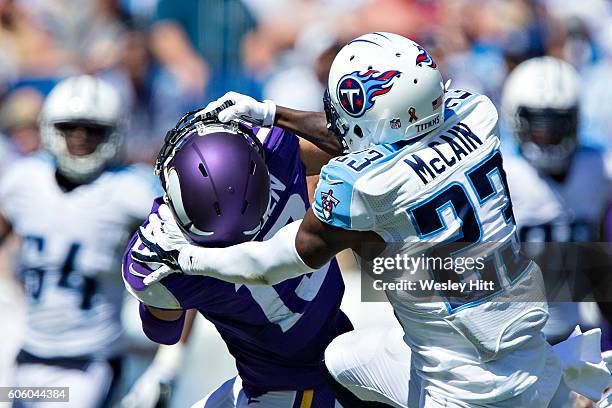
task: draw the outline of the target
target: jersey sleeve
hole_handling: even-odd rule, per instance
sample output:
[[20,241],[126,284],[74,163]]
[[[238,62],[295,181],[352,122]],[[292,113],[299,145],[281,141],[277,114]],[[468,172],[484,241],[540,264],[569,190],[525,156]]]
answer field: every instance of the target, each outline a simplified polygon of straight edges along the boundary
[[13,168],[1,176],[0,181],[0,214],[7,218],[7,221],[12,222],[15,213],[19,207],[17,189],[19,185],[19,181],[18,172]]
[[373,229],[374,223],[371,214],[362,194],[355,186],[358,176],[349,169],[341,162],[342,158],[335,158],[322,168],[318,184],[315,193],[313,208],[314,213],[319,220],[327,224],[344,229],[365,231]]
[[295,153],[299,148],[299,139],[296,135],[289,131],[278,127],[273,127],[269,128],[257,128],[256,135],[263,145],[264,149],[266,155],[286,154],[288,152]]
[[276,126],[268,127],[260,127],[249,124],[246,121],[241,123],[248,128],[259,141],[263,147],[265,159],[267,163],[270,163],[272,157],[278,158],[278,160],[293,160],[296,154],[299,154],[299,138],[292,132]]
[[45,173],[50,165],[50,160],[45,154],[35,154],[28,157],[17,159],[5,173],[3,173],[0,179],[0,212],[11,224],[15,224],[17,219],[19,219],[23,208],[32,198],[27,192],[31,189],[31,185],[40,183],[41,175]]

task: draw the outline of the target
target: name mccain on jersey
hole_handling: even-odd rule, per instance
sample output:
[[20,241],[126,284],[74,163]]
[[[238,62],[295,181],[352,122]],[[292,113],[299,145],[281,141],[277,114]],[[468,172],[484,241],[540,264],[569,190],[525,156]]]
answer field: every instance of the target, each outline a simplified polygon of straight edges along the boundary
[[426,184],[433,180],[448,169],[453,167],[464,158],[483,144],[480,138],[476,136],[466,124],[460,122],[449,129],[433,141],[429,143],[427,148],[413,154],[404,160],[415,172],[424,184]]

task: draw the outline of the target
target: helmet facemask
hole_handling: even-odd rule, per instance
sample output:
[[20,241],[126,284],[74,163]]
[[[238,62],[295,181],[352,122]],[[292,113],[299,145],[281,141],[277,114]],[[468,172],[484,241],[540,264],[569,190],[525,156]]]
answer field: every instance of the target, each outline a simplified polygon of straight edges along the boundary
[[547,174],[554,175],[560,175],[566,172],[577,144],[578,111],[577,107],[565,109],[533,108],[522,106],[517,109],[515,121],[517,126],[515,130],[521,153],[535,168]]
[[[40,117],[41,138],[43,147],[53,155],[56,161],[58,172],[67,179],[76,184],[84,184],[96,178],[107,167],[119,159],[122,142],[123,121],[120,95],[113,87],[99,78],[84,75],[65,79],[56,85],[46,99]],[[73,146],[67,146],[66,135],[70,137],[78,136]],[[88,146],[94,139],[98,142],[95,146]]]
[[535,169],[560,181],[567,172],[578,143],[578,108],[580,101],[581,81],[578,73],[573,66],[565,61],[548,56],[529,59],[519,64],[508,76],[502,92],[502,113],[515,139],[521,154]]
[[[42,131],[45,145],[55,158],[58,171],[69,180],[78,183],[85,183],[95,178],[108,166],[118,158],[121,142],[121,137],[117,126],[102,125],[97,123],[71,121],[52,124],[44,124]],[[74,147],[70,146],[67,137],[76,137],[88,140],[73,142]],[[92,150],[86,144],[93,143],[93,139],[98,139]],[[85,132],[85,135],[76,136],[75,133]]]
[[345,136],[349,130],[348,124],[342,119],[333,105],[330,97],[329,90],[325,88],[323,99],[323,103],[326,116],[327,126],[328,130],[332,131],[338,138],[343,148],[343,152],[347,153],[349,149]]

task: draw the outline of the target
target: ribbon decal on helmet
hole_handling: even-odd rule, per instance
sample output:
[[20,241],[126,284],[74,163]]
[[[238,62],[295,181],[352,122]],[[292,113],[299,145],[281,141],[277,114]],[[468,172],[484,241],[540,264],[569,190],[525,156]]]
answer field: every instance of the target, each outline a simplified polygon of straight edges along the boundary
[[414,107],[410,107],[408,110],[408,114],[410,115],[409,122],[412,123],[418,120],[418,118],[416,115],[416,110]]
[[380,73],[376,70],[371,69],[363,73],[355,71],[342,77],[338,84],[337,91],[337,96],[341,106],[351,117],[360,117],[368,110],[374,106],[375,98],[389,92],[393,85],[392,80],[398,76],[401,72],[396,70],[391,70]]

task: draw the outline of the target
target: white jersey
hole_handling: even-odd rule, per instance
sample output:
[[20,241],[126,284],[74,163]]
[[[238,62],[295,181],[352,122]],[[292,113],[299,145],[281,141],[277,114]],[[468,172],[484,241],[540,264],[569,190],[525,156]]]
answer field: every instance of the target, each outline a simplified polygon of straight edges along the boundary
[[387,290],[387,295],[405,332],[405,340],[411,348],[413,365],[424,380],[424,389],[433,386],[440,392],[468,401],[484,403],[502,400],[519,394],[532,385],[546,368],[546,355],[541,349],[549,347],[542,338],[541,330],[548,316],[540,271],[536,264],[520,257],[516,251],[516,230],[503,167],[497,128],[498,116],[495,108],[487,97],[460,90],[451,90],[445,95],[445,123],[433,133],[404,144],[376,145],[365,150],[334,159],[323,168],[315,199],[314,212],[321,221],[342,228],[377,232],[392,247],[400,244],[402,253],[417,256],[431,253],[432,245],[439,254],[449,250],[446,244],[454,242],[452,257],[481,258],[483,264],[462,274],[434,267],[424,267],[415,272],[411,279],[458,283],[485,280],[493,282],[492,289],[468,291],[442,291],[424,301],[409,290]]
[[0,206],[2,213],[22,240],[18,272],[29,300],[28,326],[23,349],[36,356],[44,358],[92,355],[105,357],[116,354],[121,346],[122,329],[120,318],[123,290],[120,270],[122,251],[131,233],[147,215],[152,201],[158,192],[151,170],[144,166],[132,166],[106,171],[94,181],[65,193],[56,182],[54,163],[48,156],[41,154],[17,161],[0,181]]
[[[546,175],[542,174],[521,156],[510,156],[504,161],[513,203],[514,213],[520,240],[524,242],[598,242],[601,237],[600,231],[603,217],[609,205],[612,182],[612,156],[596,149],[580,146],[573,156],[564,181],[558,182]],[[555,338],[566,337],[582,319],[579,303],[555,302],[550,305],[551,316],[544,331],[547,335]],[[547,259],[546,263],[564,262],[561,257],[555,255],[554,259]],[[559,293],[559,299],[569,299],[569,293]],[[597,316],[589,316],[593,322],[597,321]],[[591,305],[592,310],[597,310],[596,306]]]
[[506,159],[505,166],[513,202],[515,219],[521,240],[532,242],[596,242],[601,238],[599,233],[603,216],[609,203],[612,184],[612,157],[598,150],[580,146],[573,156],[566,178],[562,182],[558,182],[545,175],[540,174],[530,163],[521,156],[511,156]]

